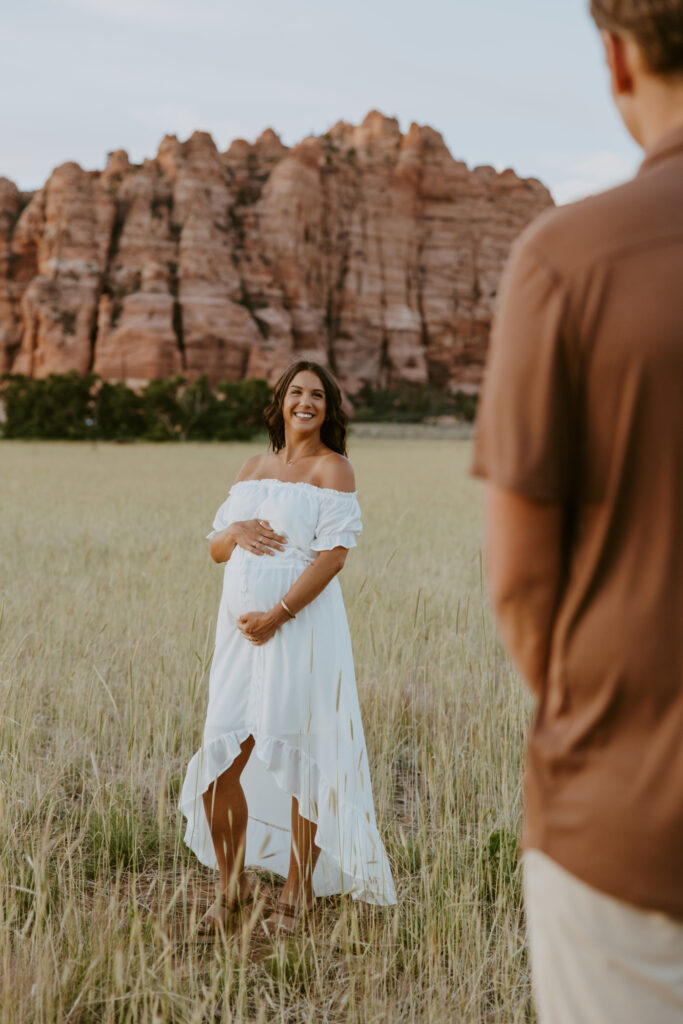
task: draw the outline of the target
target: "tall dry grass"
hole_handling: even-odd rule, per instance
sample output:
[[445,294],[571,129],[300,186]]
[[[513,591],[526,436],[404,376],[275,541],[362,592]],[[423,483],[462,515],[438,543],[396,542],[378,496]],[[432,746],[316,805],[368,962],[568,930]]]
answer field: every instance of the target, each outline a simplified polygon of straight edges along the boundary
[[262,939],[246,920],[225,943],[196,945],[191,936],[210,895],[213,877],[185,850],[176,800],[186,763],[200,740],[221,573],[208,559],[204,534],[240,463],[256,449],[249,445],[99,446],[6,443],[0,447],[0,761],[0,1023],[273,1021],[330,1022],[514,1022],[532,1019],[515,852],[522,743],[529,707],[495,639],[482,588],[478,488],[467,478],[468,442],[361,440],[351,445],[366,528],[341,577],[352,633],[377,813],[398,885],[398,907],[380,910],[341,900],[323,901],[309,930],[285,942]]

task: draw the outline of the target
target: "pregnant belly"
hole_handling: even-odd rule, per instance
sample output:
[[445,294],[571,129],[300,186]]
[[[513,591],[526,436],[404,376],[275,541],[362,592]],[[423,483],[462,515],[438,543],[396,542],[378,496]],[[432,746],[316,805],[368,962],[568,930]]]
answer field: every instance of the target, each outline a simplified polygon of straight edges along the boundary
[[280,559],[276,557],[250,555],[240,549],[238,556],[233,555],[226,566],[223,588],[223,598],[229,614],[236,619],[248,612],[257,611],[267,611],[274,607],[286,593],[308,564],[305,560]]

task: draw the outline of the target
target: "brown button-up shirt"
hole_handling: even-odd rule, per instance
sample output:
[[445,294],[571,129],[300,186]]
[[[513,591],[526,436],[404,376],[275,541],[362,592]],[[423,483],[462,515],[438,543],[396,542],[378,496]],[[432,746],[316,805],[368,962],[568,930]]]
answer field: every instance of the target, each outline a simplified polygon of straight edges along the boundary
[[518,240],[504,275],[477,427],[473,473],[533,500],[560,504],[566,512],[566,574],[554,626],[547,677],[529,739],[524,844],[541,850],[590,885],[625,901],[683,918],[683,127],[667,135],[648,153],[637,176],[625,185],[541,216]]

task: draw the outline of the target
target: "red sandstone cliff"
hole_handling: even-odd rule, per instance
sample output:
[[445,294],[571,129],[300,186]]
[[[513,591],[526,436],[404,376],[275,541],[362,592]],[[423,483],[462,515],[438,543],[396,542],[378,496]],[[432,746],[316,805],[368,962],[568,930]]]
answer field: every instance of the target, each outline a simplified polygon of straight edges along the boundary
[[94,370],[106,378],[138,382],[179,372],[191,379],[205,372],[212,382],[258,375],[272,380],[293,358],[306,354],[329,364],[352,394],[365,380],[379,387],[404,381],[470,389],[480,382],[495,294],[511,241],[535,215],[553,203],[541,182],[454,161],[437,131],[413,124],[404,136],[395,120],[372,111],[359,127],[339,122],[323,137],[310,137],[288,150],[272,131],[265,131],[253,146],[239,139],[221,154],[208,134],[196,132],[185,144],[166,136],[155,159],[132,166],[123,150],[113,153],[104,172],[86,172],[72,162],[57,168],[42,189],[29,198],[0,177],[0,370],[40,376],[53,372]]

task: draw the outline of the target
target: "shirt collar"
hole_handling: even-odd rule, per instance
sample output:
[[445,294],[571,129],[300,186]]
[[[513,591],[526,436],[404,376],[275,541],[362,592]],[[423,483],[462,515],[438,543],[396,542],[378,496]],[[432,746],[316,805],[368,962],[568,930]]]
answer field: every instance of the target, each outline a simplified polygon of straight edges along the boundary
[[683,152],[683,124],[668,132],[659,139],[646,153],[645,157],[640,166],[638,173],[651,167],[679,153]]

